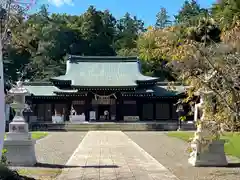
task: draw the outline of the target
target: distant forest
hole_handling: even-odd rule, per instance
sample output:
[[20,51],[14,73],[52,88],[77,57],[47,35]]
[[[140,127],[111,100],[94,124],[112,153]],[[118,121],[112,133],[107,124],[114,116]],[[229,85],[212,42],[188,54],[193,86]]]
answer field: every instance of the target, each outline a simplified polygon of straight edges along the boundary
[[39,11],[26,18],[20,14],[11,20],[10,26],[13,36],[11,44],[4,48],[4,59],[5,79],[13,82],[20,78],[30,81],[34,81],[38,80],[45,81],[51,77],[63,74],[65,70],[65,62],[68,54],[91,56],[138,56],[142,62],[143,72],[145,75],[158,76],[162,80],[175,81],[179,75],[170,64],[177,59],[181,59],[191,52],[187,45],[197,43],[220,43],[231,38],[231,33],[235,33],[239,28],[240,2],[237,0],[234,1],[222,0],[213,4],[211,8],[207,9],[202,8],[195,0],[187,1],[186,0],[172,22],[165,7],[159,7],[159,13],[156,14],[156,24],[150,27],[145,27],[143,21],[137,17],[127,12],[122,18],[117,19],[107,10],[101,11],[92,6],[90,6],[85,13],[79,15],[57,14],[49,14],[47,6],[42,6]]

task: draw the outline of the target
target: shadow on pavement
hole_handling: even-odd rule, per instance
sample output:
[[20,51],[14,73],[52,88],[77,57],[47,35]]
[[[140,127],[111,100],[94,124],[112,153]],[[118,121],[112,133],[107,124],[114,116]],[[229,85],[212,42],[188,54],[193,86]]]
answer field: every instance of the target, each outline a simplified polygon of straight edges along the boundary
[[42,163],[38,163],[33,167],[47,168],[51,168],[55,169],[56,167],[56,169],[69,168],[78,168],[82,166],[73,166],[69,165],[71,166],[67,165],[54,164]]
[[240,163],[229,163],[227,167],[228,168],[240,168]]
[[105,168],[119,168],[119,166],[115,165],[94,165],[78,166],[64,165],[56,164],[40,163],[38,163],[33,167],[46,168],[60,169],[67,168],[96,168],[100,169]]
[[87,166],[79,166],[82,168],[100,168],[98,169],[105,168],[119,168],[119,166],[115,165],[89,165]]

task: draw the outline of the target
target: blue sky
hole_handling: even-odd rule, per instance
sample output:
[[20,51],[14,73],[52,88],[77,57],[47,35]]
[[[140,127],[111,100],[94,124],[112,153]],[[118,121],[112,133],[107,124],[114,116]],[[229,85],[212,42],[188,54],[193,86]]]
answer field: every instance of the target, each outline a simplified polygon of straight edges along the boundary
[[[128,11],[131,15],[135,15],[144,21],[146,25],[153,25],[155,22],[156,13],[160,10],[161,7],[165,7],[168,11],[169,15],[173,17],[179,10],[183,4],[184,0],[45,0],[44,3],[48,2],[49,6],[49,11],[57,13],[64,13],[78,15],[83,13],[90,5],[94,5],[97,9],[102,10],[108,9],[116,18],[122,17]],[[198,0],[198,3],[203,7],[208,7],[217,0]]]

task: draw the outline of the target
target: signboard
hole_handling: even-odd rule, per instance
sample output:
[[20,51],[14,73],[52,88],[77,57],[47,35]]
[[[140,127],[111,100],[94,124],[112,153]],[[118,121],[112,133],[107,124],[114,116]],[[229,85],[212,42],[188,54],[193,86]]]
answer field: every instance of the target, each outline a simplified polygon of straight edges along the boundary
[[91,111],[89,112],[90,120],[96,120],[96,112],[95,111]]

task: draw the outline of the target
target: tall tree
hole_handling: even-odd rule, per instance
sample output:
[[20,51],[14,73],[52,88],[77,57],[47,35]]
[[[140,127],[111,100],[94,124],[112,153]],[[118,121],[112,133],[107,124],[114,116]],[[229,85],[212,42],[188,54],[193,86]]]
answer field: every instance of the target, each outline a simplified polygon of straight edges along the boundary
[[128,13],[126,13],[123,18],[119,19],[117,22],[117,34],[115,40],[115,47],[117,51],[125,49],[133,49],[137,47],[136,42],[137,39],[139,35],[139,33],[143,32],[145,30],[143,21],[138,19],[136,16],[130,17],[132,16]]
[[81,25],[83,37],[89,42],[89,46],[90,50],[89,55],[115,55],[115,51],[112,47],[112,45],[115,33],[115,25],[116,21],[114,17],[111,15],[109,11],[98,11],[92,6],[90,6],[86,12],[82,15],[82,27]]
[[170,17],[167,12],[166,8],[163,8],[163,7],[159,10],[161,11],[157,13],[156,18],[156,22],[155,27],[160,28],[164,28],[168,26],[169,25],[171,25]]
[[206,16],[208,14],[208,10],[206,9],[201,8],[199,4],[198,4],[196,0],[186,0],[183,5],[181,9],[178,14],[174,16],[175,18],[176,23],[181,24],[183,23],[187,25],[194,25],[198,23],[198,20],[200,16]]

